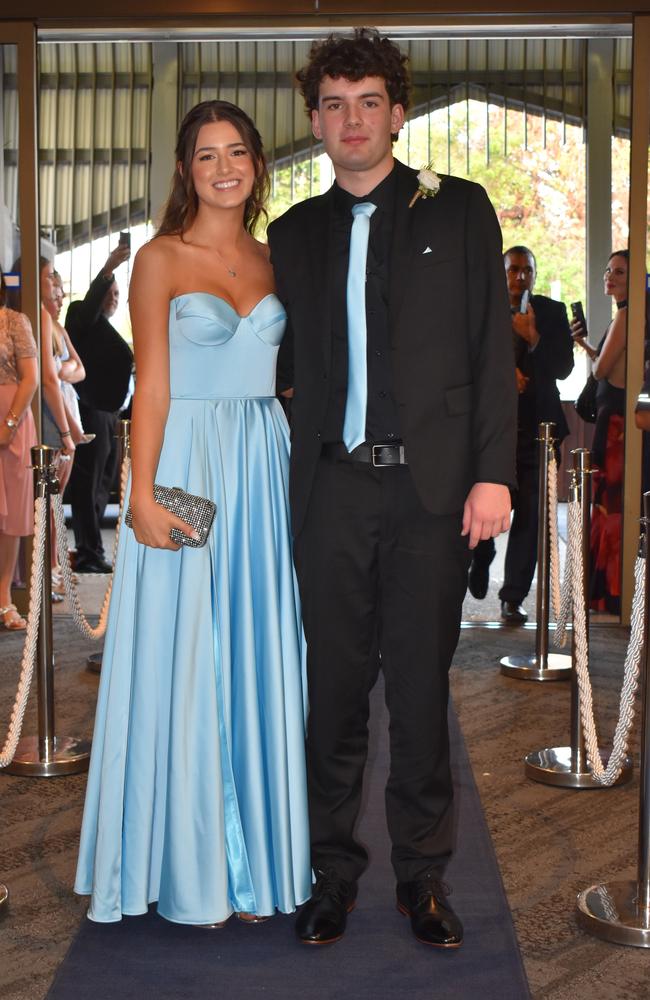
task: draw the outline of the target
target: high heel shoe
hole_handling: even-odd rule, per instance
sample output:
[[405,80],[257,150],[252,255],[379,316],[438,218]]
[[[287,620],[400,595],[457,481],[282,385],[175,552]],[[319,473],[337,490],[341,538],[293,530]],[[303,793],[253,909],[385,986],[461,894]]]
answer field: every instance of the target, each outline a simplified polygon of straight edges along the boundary
[[240,912],[236,912],[237,919],[247,924],[259,924],[267,921],[271,918],[268,916],[261,916],[256,914]]
[[5,628],[8,631],[12,631],[25,630],[27,626],[27,621],[17,610],[15,604],[8,604],[0,609],[0,626]]

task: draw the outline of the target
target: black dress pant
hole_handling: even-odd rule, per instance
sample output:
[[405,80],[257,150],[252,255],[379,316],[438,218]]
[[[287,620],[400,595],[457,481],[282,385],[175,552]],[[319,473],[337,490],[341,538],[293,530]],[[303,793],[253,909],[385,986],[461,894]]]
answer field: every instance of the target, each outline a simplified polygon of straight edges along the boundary
[[517,475],[517,490],[513,498],[513,515],[506,550],[504,572],[504,583],[499,592],[499,598],[503,601],[519,604],[523,602],[529,593],[536,567],[539,511],[539,446],[534,436],[520,432],[517,445],[516,461]]
[[313,867],[332,866],[343,879],[355,880],[367,865],[367,852],[355,836],[368,743],[369,692],[377,675],[377,647],[380,652],[390,724],[391,767],[386,792],[386,814],[392,845],[392,863],[399,881],[410,881],[430,871],[441,875],[452,849],[452,793],[447,726],[448,672],[458,637],[469,559],[467,539],[461,536],[462,513],[437,517],[422,507],[407,467],[374,468],[368,464],[321,457],[304,526],[294,544],[308,654],[309,709],[307,752]]
[[80,402],[80,415],[85,432],[96,434],[95,440],[77,448],[69,485],[69,493],[72,512],[72,521],[78,562],[105,557],[101,532],[101,522],[116,475],[118,462],[117,414],[90,408]]

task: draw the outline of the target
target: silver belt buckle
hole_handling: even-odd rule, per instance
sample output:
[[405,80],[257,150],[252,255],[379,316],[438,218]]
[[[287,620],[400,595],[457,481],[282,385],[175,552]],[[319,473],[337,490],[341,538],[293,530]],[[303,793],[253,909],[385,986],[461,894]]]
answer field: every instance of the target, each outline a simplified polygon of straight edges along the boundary
[[[402,445],[387,443],[382,444],[372,444],[372,463],[373,467],[385,467],[402,464],[405,464],[404,457],[404,446]],[[383,462],[379,459],[379,451],[384,448],[397,449],[398,453],[397,461]]]

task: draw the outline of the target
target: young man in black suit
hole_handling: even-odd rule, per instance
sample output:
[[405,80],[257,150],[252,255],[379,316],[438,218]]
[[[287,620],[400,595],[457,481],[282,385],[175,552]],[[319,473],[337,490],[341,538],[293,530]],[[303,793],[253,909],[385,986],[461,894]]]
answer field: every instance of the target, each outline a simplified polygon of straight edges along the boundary
[[403,124],[409,89],[405,58],[393,43],[369,29],[357,29],[352,37],[333,36],[312,48],[309,64],[298,75],[314,133],[332,160],[337,180],[328,193],[295,206],[268,228],[279,295],[289,314],[279,365],[279,387],[294,387],[290,489],[296,562],[308,649],[309,712],[307,746],[314,894],[298,915],[297,933],[306,944],[327,944],[342,937],[368,855],[354,835],[367,751],[368,694],[375,675],[377,637],[390,715],[391,769],[385,798],[399,910],[410,916],[415,937],[428,944],[456,948],[462,941],[462,924],[449,904],[441,878],[452,849],[452,796],[447,727],[448,671],[458,638],[470,546],[509,527],[509,487],[514,483],[515,391],[508,303],[502,269],[500,230],[483,188],[456,178],[444,177],[436,197],[413,199],[418,187],[417,173],[393,159],[392,142]]
[[77,450],[69,487],[76,552],[75,567],[79,572],[108,573],[113,570],[105,555],[101,532],[101,522],[117,469],[118,457],[117,433],[118,413],[128,397],[133,361],[132,350],[109,321],[117,309],[119,294],[113,271],[131,255],[129,247],[121,243],[110,253],[105,265],[92,282],[84,299],[70,303],[65,322],[66,328],[86,370],[86,378],[76,386],[79,396],[80,413],[85,431],[95,433],[95,439]]
[[[512,330],[518,390],[517,489],[514,495],[513,517],[506,550],[503,585],[499,592],[502,620],[508,624],[522,625],[529,617],[522,605],[530,590],[537,560],[539,454],[537,438],[540,421],[555,423],[556,452],[559,458],[559,446],[569,432],[556,381],[568,377],[574,365],[573,344],[565,306],[545,296],[533,294],[536,277],[536,258],[526,246],[517,245],[508,249],[503,256],[511,308]],[[490,540],[479,544],[475,550],[469,574],[469,588],[475,597],[484,597],[488,587],[489,567],[495,553],[494,542]]]

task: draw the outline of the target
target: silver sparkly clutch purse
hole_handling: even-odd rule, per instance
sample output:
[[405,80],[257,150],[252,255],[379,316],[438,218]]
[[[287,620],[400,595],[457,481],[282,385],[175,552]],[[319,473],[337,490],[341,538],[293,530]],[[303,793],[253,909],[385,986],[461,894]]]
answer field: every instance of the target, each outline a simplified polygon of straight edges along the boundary
[[[166,487],[154,483],[153,493],[155,502],[180,518],[196,530],[200,537],[196,540],[186,535],[176,528],[170,529],[170,537],[173,542],[190,547],[202,547],[206,542],[216,511],[216,504],[210,500],[202,497],[189,494],[179,487]],[[130,504],[125,515],[125,523],[132,528],[132,514]]]

